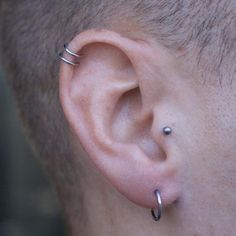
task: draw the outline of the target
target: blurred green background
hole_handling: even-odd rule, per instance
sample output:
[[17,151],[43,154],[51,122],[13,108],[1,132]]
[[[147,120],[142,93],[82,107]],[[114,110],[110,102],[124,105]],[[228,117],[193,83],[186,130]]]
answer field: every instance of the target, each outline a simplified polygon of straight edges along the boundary
[[56,197],[41,169],[22,133],[13,104],[12,100],[3,75],[0,69],[0,236],[51,236],[55,235],[60,236],[64,236],[65,234],[64,226]]

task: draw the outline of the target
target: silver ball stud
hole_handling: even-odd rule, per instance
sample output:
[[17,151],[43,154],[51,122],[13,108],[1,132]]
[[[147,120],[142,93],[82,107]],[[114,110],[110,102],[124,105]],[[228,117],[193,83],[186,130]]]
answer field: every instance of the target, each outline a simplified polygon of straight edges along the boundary
[[168,127],[164,127],[163,130],[164,135],[170,135],[172,132],[172,128]]

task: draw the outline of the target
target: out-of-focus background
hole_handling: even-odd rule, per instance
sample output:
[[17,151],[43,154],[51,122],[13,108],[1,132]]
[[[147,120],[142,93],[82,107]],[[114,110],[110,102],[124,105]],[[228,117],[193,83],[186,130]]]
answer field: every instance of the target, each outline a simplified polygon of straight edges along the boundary
[[0,69],[0,236],[64,236],[65,234],[64,226],[61,214],[56,197],[50,186],[46,177],[44,176],[39,164],[33,154],[22,133],[16,113],[13,104],[11,96],[5,79]]

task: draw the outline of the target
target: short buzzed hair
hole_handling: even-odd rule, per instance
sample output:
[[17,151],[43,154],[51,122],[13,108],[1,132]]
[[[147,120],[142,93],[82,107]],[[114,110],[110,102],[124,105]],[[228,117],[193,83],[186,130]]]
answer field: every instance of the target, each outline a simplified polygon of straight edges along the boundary
[[234,75],[236,67],[232,62],[236,55],[236,4],[235,0],[88,0],[49,0],[34,1],[28,0],[5,0],[3,6],[1,37],[3,63],[6,69],[8,80],[14,94],[17,105],[24,124],[27,128],[28,134],[43,161],[53,178],[57,181],[70,181],[68,176],[74,173],[72,156],[69,138],[69,130],[60,105],[58,91],[58,80],[59,62],[56,54],[61,50],[63,43],[68,42],[76,35],[85,30],[93,28],[104,28],[117,31],[128,35],[133,33],[137,30],[155,38],[159,42],[171,50],[186,50],[187,52],[193,48],[197,49],[197,60],[199,65],[211,62],[208,67],[210,73],[216,70],[221,78],[221,68],[231,62],[229,68]]

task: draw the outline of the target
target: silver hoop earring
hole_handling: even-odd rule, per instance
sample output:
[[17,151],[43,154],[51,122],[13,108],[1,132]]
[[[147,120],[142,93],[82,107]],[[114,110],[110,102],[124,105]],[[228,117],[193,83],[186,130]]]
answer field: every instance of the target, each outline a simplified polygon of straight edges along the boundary
[[151,209],[151,213],[154,221],[159,221],[161,218],[163,209],[161,195],[160,191],[157,188],[154,192],[155,195],[157,200],[157,207],[155,209]]
[[78,54],[77,54],[73,52],[68,48],[68,44],[64,44],[64,48],[66,52],[72,56],[76,57],[77,58],[78,58],[82,57],[82,55]]
[[[64,52],[59,53],[59,58],[64,62],[72,66],[77,66],[81,63],[78,60],[78,59],[82,57],[82,55],[78,54],[77,54],[73,52],[69,49],[67,44],[64,44]],[[66,58],[64,55],[65,52],[71,56],[76,58],[77,60],[78,61],[72,61]]]
[[67,59],[63,56],[63,53],[59,53],[59,58],[64,62],[72,66],[77,66],[81,63],[77,62],[73,62]]

